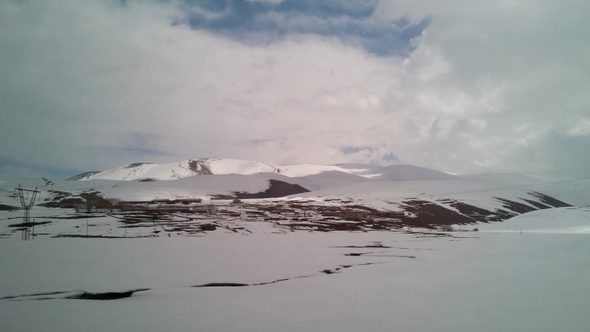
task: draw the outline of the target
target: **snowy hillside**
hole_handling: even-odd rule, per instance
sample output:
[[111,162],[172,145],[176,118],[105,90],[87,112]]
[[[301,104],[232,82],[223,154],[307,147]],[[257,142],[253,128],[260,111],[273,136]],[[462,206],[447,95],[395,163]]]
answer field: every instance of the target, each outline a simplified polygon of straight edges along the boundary
[[184,178],[199,175],[208,175],[239,174],[246,175],[260,173],[279,173],[277,168],[269,164],[253,161],[229,159],[196,159],[164,164],[146,163],[135,163],[99,172],[87,172],[71,178],[77,180],[121,180],[126,181],[147,179],[160,180],[170,180]]
[[86,172],[72,177],[71,180],[119,180],[128,181],[149,179],[154,180],[171,180],[200,175],[213,175],[236,174],[248,175],[262,173],[277,173],[287,177],[304,177],[329,172],[339,172],[354,175],[369,179],[403,181],[414,180],[432,180],[453,178],[454,176],[446,173],[426,168],[409,165],[398,165],[383,167],[373,165],[353,164],[326,165],[310,164],[278,165],[256,161],[231,159],[208,159],[192,159],[171,163],[162,164],[148,163],[134,163],[107,170]]
[[482,173],[478,174],[460,176],[461,178],[482,183],[488,185],[495,185],[500,190],[510,190],[523,189],[531,191],[539,191],[554,196],[571,204],[578,206],[590,206],[590,179],[576,179],[566,178],[564,179],[523,174],[509,173]]
[[590,221],[588,218],[590,215],[590,208],[563,207],[554,209],[535,211],[515,217],[504,223],[498,223],[482,226],[482,231],[500,233],[533,233],[556,234],[590,234]]
[[374,177],[371,177],[376,180],[399,181],[431,180],[448,180],[457,179],[457,176],[431,169],[427,168],[409,165],[393,165],[395,166],[384,167],[378,170]]
[[[0,179],[0,208],[8,211],[20,205],[15,188],[19,185],[30,188],[38,187],[40,194],[38,206],[91,211],[96,209],[122,212],[121,218],[140,220],[145,217],[125,217],[128,208],[143,210],[157,209],[162,204],[178,205],[161,208],[185,211],[199,204],[214,204],[224,209],[224,215],[218,217],[219,226],[234,222],[237,216],[245,216],[251,220],[275,223],[277,227],[290,229],[333,230],[395,230],[406,226],[432,228],[454,225],[507,220],[515,216],[538,210],[560,207],[590,205],[590,181],[555,179],[496,173],[463,176],[453,175],[426,168],[408,165],[397,165],[385,167],[365,165],[300,165],[276,166],[260,162],[229,159],[200,159],[167,164],[154,164],[138,163],[97,173],[88,173],[79,177],[82,181],[69,181],[44,179]],[[174,228],[181,229],[195,227],[200,233],[200,227],[187,223]],[[153,236],[150,224],[143,235]],[[235,208],[234,201],[244,206]]]
[[[14,188],[20,185],[29,188],[37,187],[40,191],[41,203],[54,200],[60,197],[71,198],[78,198],[81,193],[94,192],[99,192],[101,197],[129,201],[146,201],[162,199],[199,199],[208,200],[212,197],[232,195],[237,192],[242,193],[259,193],[268,190],[273,182],[291,184],[291,179],[276,173],[261,173],[252,175],[230,174],[207,176],[195,176],[163,181],[134,181],[104,180],[100,179],[81,181],[72,181],[25,178],[11,180],[5,179],[0,181],[0,204],[15,205],[20,204],[14,194]],[[277,196],[283,196],[289,193],[282,194],[278,193]]]

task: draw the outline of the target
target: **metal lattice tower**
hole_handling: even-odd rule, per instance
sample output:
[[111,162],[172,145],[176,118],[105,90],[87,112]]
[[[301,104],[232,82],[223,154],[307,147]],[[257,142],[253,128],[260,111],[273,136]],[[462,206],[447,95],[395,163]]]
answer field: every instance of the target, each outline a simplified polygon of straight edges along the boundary
[[30,211],[36,200],[39,192],[37,188],[33,189],[28,189],[22,188],[19,184],[19,188],[15,188],[18,194],[20,200],[21,206],[24,212],[23,220],[22,239],[24,240],[28,240],[32,238],[32,233],[33,225],[30,220]]

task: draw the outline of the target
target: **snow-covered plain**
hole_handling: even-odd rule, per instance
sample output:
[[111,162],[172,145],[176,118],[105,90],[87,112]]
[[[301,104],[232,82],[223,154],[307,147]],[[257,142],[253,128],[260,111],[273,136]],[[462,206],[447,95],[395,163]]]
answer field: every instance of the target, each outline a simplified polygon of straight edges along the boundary
[[[0,240],[0,296],[69,290],[116,291],[145,287],[152,288],[126,299],[107,301],[56,299],[42,300],[0,300],[0,316],[3,331],[360,331],[586,331],[590,321],[587,311],[589,290],[586,279],[590,272],[590,243],[586,234],[558,233],[521,233],[463,232],[453,233],[456,237],[421,237],[414,234],[377,232],[361,233],[349,232],[276,234],[266,231],[242,237],[226,232],[215,232],[206,237],[188,238],[130,239],[36,239],[32,241]],[[534,218],[545,226],[557,213],[567,229],[571,220],[577,225],[582,219],[589,223],[590,211],[585,209],[540,210]],[[189,286],[214,282],[256,283],[273,281],[279,279],[290,279],[261,286],[193,288]],[[351,265],[331,275],[320,271]],[[392,248],[361,248],[376,242]],[[353,252],[367,255],[345,256]],[[511,228],[511,220],[502,225]]]

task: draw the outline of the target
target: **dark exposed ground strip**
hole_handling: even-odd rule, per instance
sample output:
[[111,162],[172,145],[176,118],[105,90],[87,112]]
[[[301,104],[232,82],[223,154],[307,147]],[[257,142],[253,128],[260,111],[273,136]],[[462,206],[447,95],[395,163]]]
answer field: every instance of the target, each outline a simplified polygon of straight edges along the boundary
[[380,248],[389,249],[406,250],[427,251],[431,251],[435,249],[429,248],[414,248],[404,247],[384,246],[377,246],[373,245],[361,246],[349,245],[351,246],[333,246],[329,248],[334,248],[355,249],[382,249]]
[[[84,291],[64,291],[48,292],[28,294],[21,295],[0,297],[0,300],[10,300],[14,301],[31,300],[40,300],[63,299],[71,299],[94,300],[113,300],[130,297],[135,293],[149,290],[149,288],[142,288],[119,292],[98,292],[96,293]],[[71,294],[66,296],[59,296],[57,295]]]
[[58,291],[54,292],[51,292],[37,293],[20,295],[0,297],[0,300],[10,300],[23,298],[41,296],[54,295],[58,295],[67,293],[71,293],[73,291]]
[[[349,264],[345,265],[341,265],[333,269],[325,269],[320,271],[319,270],[320,274],[305,275],[294,277],[286,278],[282,278],[266,282],[250,283],[226,282],[217,282],[201,284],[190,286],[194,288],[223,287],[237,287],[260,286],[274,284],[289,281],[295,279],[307,278],[312,277],[319,276],[322,274],[335,274],[340,272],[341,270],[359,266],[365,266],[377,264],[383,264],[387,262],[369,262],[365,263],[351,265]],[[405,258],[416,258],[414,257],[398,256]],[[385,257],[399,257],[394,255],[395,256],[382,256]]]
[[391,257],[404,258],[415,259],[418,257],[414,255],[405,255],[387,254],[383,254],[372,252],[366,252],[362,253],[358,252],[353,252],[345,254],[345,256],[356,257],[362,256],[365,257]]
[[99,235],[95,235],[73,234],[59,234],[52,237],[55,238],[87,238],[108,239],[122,239],[143,238],[147,238],[154,237],[153,235],[137,236],[121,236]]

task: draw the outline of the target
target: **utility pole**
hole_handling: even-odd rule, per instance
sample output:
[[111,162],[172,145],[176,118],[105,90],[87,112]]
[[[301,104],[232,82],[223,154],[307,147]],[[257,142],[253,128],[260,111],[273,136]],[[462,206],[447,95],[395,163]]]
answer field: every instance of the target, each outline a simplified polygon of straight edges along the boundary
[[22,236],[22,240],[28,240],[32,238],[32,231],[33,225],[30,220],[30,211],[39,193],[36,186],[35,189],[28,189],[22,188],[19,184],[18,188],[15,188],[18,194],[20,200],[21,206],[24,212],[23,221]]

